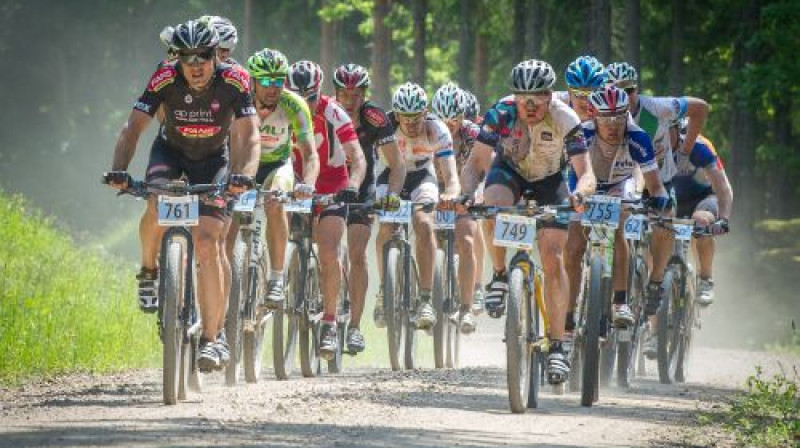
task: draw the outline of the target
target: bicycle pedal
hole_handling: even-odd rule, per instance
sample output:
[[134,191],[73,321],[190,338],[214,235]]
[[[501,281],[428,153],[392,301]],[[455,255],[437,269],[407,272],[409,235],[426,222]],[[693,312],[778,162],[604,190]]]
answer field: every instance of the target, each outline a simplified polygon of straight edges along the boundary
[[566,392],[566,382],[562,382],[562,383],[553,385],[553,393],[556,395],[564,395]]

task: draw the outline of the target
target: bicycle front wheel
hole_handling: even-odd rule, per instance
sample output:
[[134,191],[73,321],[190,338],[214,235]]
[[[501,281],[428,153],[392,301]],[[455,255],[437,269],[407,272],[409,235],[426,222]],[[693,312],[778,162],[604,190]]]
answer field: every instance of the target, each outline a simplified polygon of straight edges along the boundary
[[[458,368],[459,364],[461,340],[460,322],[454,322],[448,319],[447,321],[446,350],[446,366],[449,368]],[[460,260],[457,254],[454,257],[454,261],[448,281],[445,289],[453,292],[452,297],[448,292],[449,312],[451,314],[459,311],[461,306],[461,299],[456,274],[458,272]]]
[[526,284],[524,271],[519,267],[514,267],[510,275],[508,298],[506,308],[505,334],[507,370],[507,382],[510,408],[513,413],[524,413],[527,407],[528,391],[530,384],[528,371],[531,366],[532,358],[527,339],[529,317],[526,312],[530,310],[525,304],[530,298],[530,292]]
[[295,249],[292,243],[287,248],[285,266],[288,266],[288,272],[283,305],[282,309],[275,311],[272,319],[273,323],[273,337],[272,341],[273,353],[273,368],[277,379],[282,380],[288,379],[292,372],[297,348],[300,319],[295,307],[295,297],[299,293],[302,280],[299,251]]
[[445,346],[446,338],[446,329],[449,325],[449,314],[446,308],[447,296],[445,279],[446,273],[446,258],[443,250],[437,248],[435,260],[433,291],[432,292],[433,305],[436,313],[437,320],[433,330],[434,358],[434,365],[437,369],[445,367],[445,360],[446,350]]
[[400,354],[403,342],[403,313],[402,308],[403,286],[403,270],[400,262],[402,253],[399,248],[389,247],[384,254],[383,298],[388,340],[389,358],[392,370],[397,371],[401,369]]
[[657,314],[657,357],[659,377],[660,382],[664,384],[671,384],[674,380],[678,362],[678,353],[681,337],[680,327],[682,319],[681,315],[682,311],[679,279],[674,268],[669,268],[665,274],[663,284],[665,292],[665,296]]
[[162,373],[163,387],[163,400],[166,405],[173,405],[177,403],[180,386],[186,379],[182,377],[187,370],[188,364],[182,361],[184,328],[180,313],[184,300],[184,282],[186,271],[184,245],[176,241],[170,241],[166,247],[166,253],[162,258],[162,272],[163,278],[160,290],[160,298],[163,308],[163,369]]
[[589,284],[586,308],[587,312],[585,324],[585,336],[583,346],[582,380],[581,401],[582,406],[591,406],[599,398],[599,376],[600,340],[601,326],[605,324],[603,320],[603,309],[604,303],[602,278],[603,268],[603,259],[599,256],[593,256],[590,261]]
[[413,370],[416,366],[417,333],[415,324],[412,321],[412,315],[411,310],[415,310],[420,305],[419,296],[419,284],[418,273],[415,260],[412,256],[410,259],[408,276],[405,279],[409,282],[408,293],[408,300],[409,306],[404,306],[403,309],[404,316],[402,320],[405,326],[404,361],[406,369]]
[[306,377],[314,377],[320,373],[320,356],[321,320],[319,314],[321,307],[321,302],[319,284],[319,270],[315,257],[309,257],[307,270],[304,301],[306,305],[300,316],[300,358],[302,374]]
[[689,275],[685,282],[683,301],[684,306],[681,314],[680,335],[676,364],[676,368],[674,378],[677,383],[684,383],[688,372],[691,350],[692,333],[696,325],[695,321],[697,317],[695,305],[696,291],[696,284],[694,275]]
[[633,328],[617,333],[622,336],[618,342],[617,365],[617,383],[619,387],[628,388],[636,372],[635,368],[640,347],[640,340],[644,332],[645,321],[643,310],[645,286],[646,282],[646,268],[643,260],[637,256],[631,261],[629,269],[629,287],[628,302],[635,316]]
[[343,366],[343,355],[345,348],[346,340],[346,336],[350,320],[348,288],[346,270],[342,268],[342,274],[337,305],[336,323],[337,327],[337,348],[332,359],[328,361],[328,372],[336,374],[341,373]]
[[242,325],[244,305],[247,298],[247,284],[246,277],[248,254],[247,244],[237,236],[233,252],[233,257],[230,261],[231,269],[231,287],[225,324],[226,338],[230,348],[230,360],[225,372],[225,381],[227,386],[233,386],[237,384],[238,380],[239,365],[242,358],[242,350],[243,334]]
[[247,278],[247,289],[248,293],[247,318],[251,321],[248,326],[248,331],[243,332],[243,360],[245,376],[245,380],[250,383],[256,383],[260,378],[262,370],[263,352],[263,347],[266,331],[266,318],[260,318],[260,312],[266,292],[266,285],[269,268],[267,254],[262,252],[261,256],[255,266],[249,267]]

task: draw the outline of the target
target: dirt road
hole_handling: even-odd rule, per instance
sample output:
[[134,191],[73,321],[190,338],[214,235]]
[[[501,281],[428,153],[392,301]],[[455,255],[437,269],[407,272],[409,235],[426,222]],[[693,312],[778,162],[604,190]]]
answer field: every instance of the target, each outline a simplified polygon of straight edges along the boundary
[[764,353],[696,348],[691,381],[683,386],[661,386],[653,376],[638,380],[630,391],[602,390],[599,404],[591,408],[581,408],[578,394],[555,395],[548,389],[543,391],[541,408],[522,415],[510,415],[506,397],[504,361],[499,325],[483,318],[481,332],[471,337],[470,347],[464,350],[463,369],[436,371],[430,369],[394,373],[384,369],[356,369],[340,375],[311,379],[295,378],[281,382],[271,379],[271,371],[263,382],[231,388],[223,386],[221,374],[205,377],[204,392],[179,405],[168,407],[161,404],[160,374],[158,370],[139,371],[106,377],[70,376],[53,382],[0,391],[0,446],[16,447],[25,446],[182,446],[433,447],[450,446],[473,447],[616,447],[691,446],[683,431],[694,424],[696,410],[705,409],[743,384],[755,365],[775,366],[776,357]]

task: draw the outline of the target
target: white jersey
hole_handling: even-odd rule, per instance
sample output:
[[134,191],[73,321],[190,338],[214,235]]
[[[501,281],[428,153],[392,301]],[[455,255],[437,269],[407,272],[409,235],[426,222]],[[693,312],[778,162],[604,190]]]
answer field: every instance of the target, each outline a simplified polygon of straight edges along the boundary
[[[395,123],[395,138],[398,148],[403,155],[406,165],[407,173],[432,168],[434,159],[440,157],[453,157],[453,141],[447,126],[439,119],[430,114],[425,117],[424,124],[425,131],[416,137],[412,138],[404,134],[394,119],[394,115],[390,113]],[[380,160],[386,165],[382,155]]]
[[662,182],[669,182],[677,172],[674,160],[669,133],[670,123],[686,115],[687,103],[684,98],[668,97],[655,97],[644,95],[638,95],[639,105],[638,110],[632,111],[636,123],[651,137],[656,158],[659,164]]

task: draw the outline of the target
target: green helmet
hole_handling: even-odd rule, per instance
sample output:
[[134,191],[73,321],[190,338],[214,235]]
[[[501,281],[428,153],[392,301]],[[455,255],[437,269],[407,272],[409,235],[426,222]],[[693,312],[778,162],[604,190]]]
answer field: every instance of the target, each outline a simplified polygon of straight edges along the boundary
[[278,50],[268,48],[264,48],[251,56],[247,62],[247,68],[252,78],[257,79],[269,76],[281,75],[285,76],[288,72],[289,66],[286,56]]

